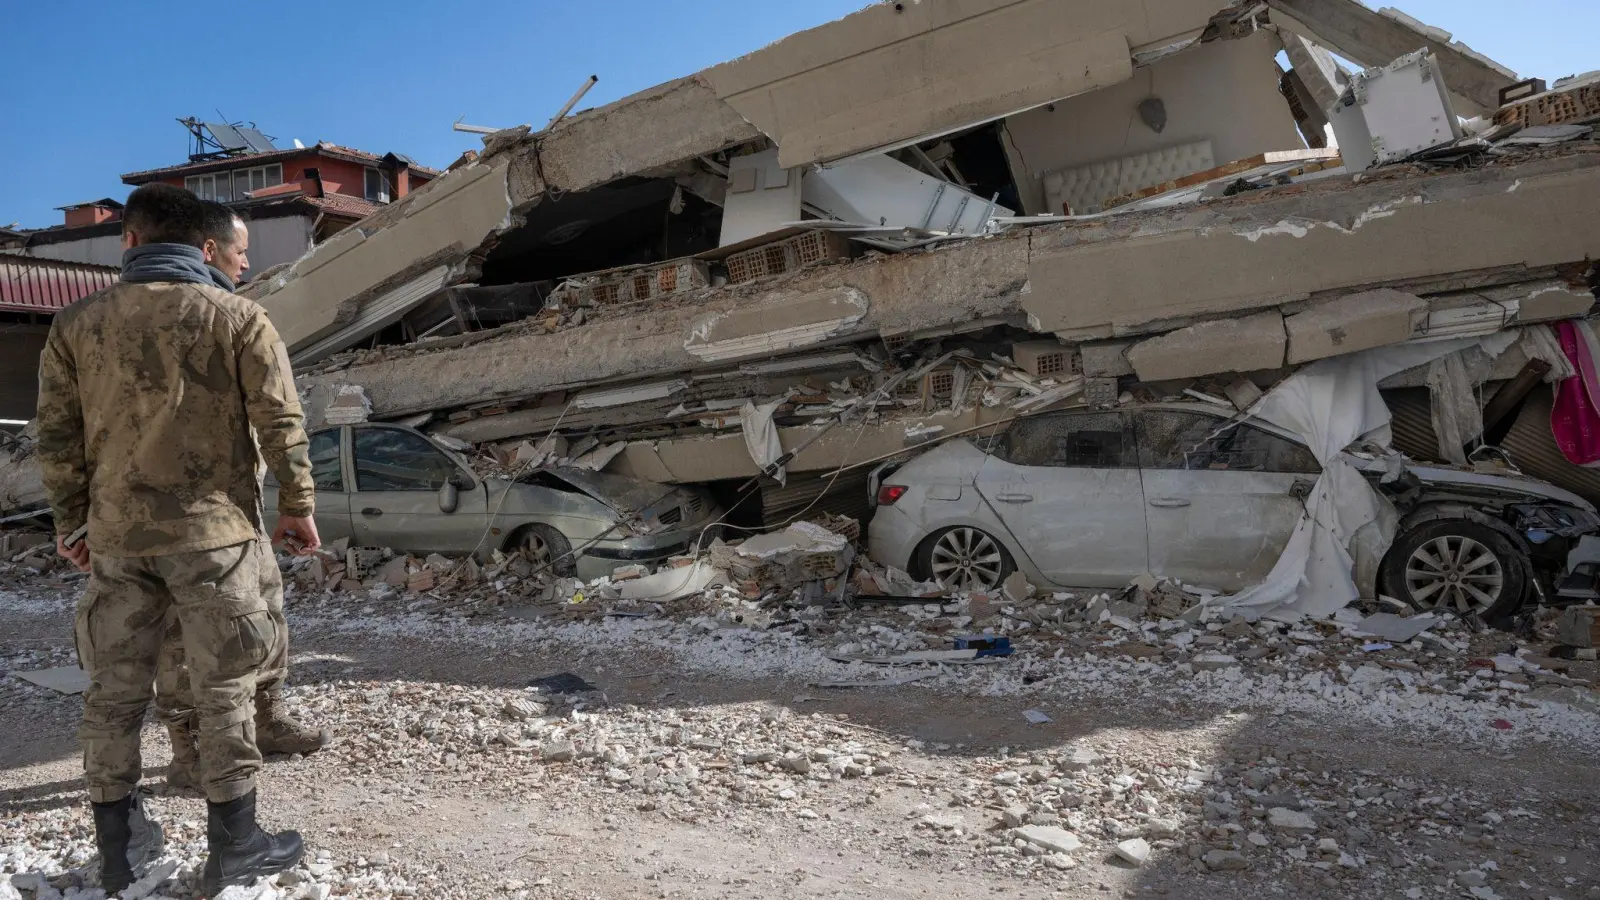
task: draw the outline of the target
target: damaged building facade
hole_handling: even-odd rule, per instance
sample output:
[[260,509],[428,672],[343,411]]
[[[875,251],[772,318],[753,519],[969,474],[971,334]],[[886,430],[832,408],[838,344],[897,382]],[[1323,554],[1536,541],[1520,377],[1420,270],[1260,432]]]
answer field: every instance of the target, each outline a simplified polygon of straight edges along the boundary
[[[1600,118],[1600,78],[1529,82],[1428,24],[1346,0],[1093,2],[1067,16],[1047,0],[881,3],[724,64],[554,122],[491,134],[477,160],[454,168],[248,287],[286,338],[313,424],[401,422],[504,467],[562,461],[660,483],[709,485],[754,528],[815,508],[865,517],[875,466],[953,437],[988,434],[1045,411],[1189,398],[1244,415],[1304,367],[1386,348],[1434,344],[1439,354],[1373,380],[1393,409],[1392,444],[1417,459],[1465,465],[1481,443],[1503,446],[1526,472],[1599,499],[1600,478],[1564,459],[1548,426],[1562,339],[1548,323],[1585,319],[1593,303],[1600,243],[1600,152],[1588,124]],[[380,344],[403,321],[413,343]]]

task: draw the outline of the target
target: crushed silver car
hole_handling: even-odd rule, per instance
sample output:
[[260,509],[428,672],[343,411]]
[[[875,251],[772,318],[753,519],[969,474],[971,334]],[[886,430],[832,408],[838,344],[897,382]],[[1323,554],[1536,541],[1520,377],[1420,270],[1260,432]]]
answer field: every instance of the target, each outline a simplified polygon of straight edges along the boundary
[[[868,531],[870,555],[879,562],[959,590],[993,590],[1018,569],[1037,585],[1113,588],[1147,573],[1231,593],[1259,582],[1269,573],[1291,536],[1322,467],[1300,439],[1263,421],[1232,422],[1226,409],[1203,403],[1170,403],[1115,410],[1067,410],[1020,420],[995,436],[952,440],[896,468],[880,467],[872,481],[877,509]],[[1394,541],[1381,556],[1359,539],[1352,546],[1357,584],[1368,597],[1379,591],[1421,608],[1441,607],[1494,618],[1516,609],[1531,590],[1543,598],[1592,596],[1594,573],[1574,575],[1568,557],[1584,536],[1600,533],[1595,507],[1574,494],[1528,477],[1406,464],[1398,473],[1382,459],[1373,459],[1365,474],[1394,507]]]
[[[387,547],[405,553],[473,554],[484,560],[495,550],[523,550],[536,566],[588,580],[630,563],[654,563],[711,543],[709,528],[722,514],[707,492],[567,467],[539,468],[514,480],[478,477],[462,457],[413,428],[375,423],[330,428],[312,433],[310,452],[316,488],[316,521],[324,543],[348,537],[353,546]],[[266,501],[270,511],[276,512],[277,486],[269,476]]]

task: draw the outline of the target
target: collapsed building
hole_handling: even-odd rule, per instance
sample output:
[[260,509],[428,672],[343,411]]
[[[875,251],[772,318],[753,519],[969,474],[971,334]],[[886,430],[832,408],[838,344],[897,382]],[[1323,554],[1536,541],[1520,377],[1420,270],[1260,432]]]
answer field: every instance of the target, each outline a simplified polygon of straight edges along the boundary
[[1472,347],[1383,378],[1396,446],[1415,458],[1464,464],[1474,444],[1498,443],[1528,472],[1600,500],[1600,479],[1563,458],[1550,431],[1549,359],[1560,352],[1546,323],[1589,315],[1600,245],[1600,76],[1529,81],[1405,14],[1341,0],[1091,2],[1067,14],[1045,0],[883,2],[752,54],[574,116],[488,135],[483,152],[245,289],[267,309],[290,348],[312,425],[371,420],[406,423],[499,460],[561,459],[653,481],[760,493],[758,525],[814,508],[861,516],[873,463],[1048,409],[1187,396],[1248,409],[1300,366],[1411,342],[1506,335],[1510,348],[1491,355]]
[[[511,446],[555,432],[575,451],[606,447],[609,470],[676,484],[750,479],[770,463],[745,435],[767,427],[787,453],[788,487],[766,482],[770,510],[826,486],[863,505],[866,463],[928,440],[1062,403],[1109,403],[1141,384],[1161,395],[1247,380],[1262,388],[1309,360],[1420,338],[1481,334],[1588,313],[1600,240],[1600,158],[1583,122],[1600,114],[1600,86],[1581,78],[1548,90],[1393,9],[1375,13],[1353,0],[1276,0],[1217,8],[1216,0],[1086,4],[1069,17],[1044,0],[989,0],[979,3],[882,3],[741,58],[531,131],[526,126],[488,136],[484,153],[252,287],[283,333],[312,404],[358,385],[376,419],[404,421],[474,444]],[[1462,462],[1462,446],[1440,446],[1424,373],[1396,375],[1397,443],[1415,456]],[[861,428],[826,429],[921,352],[923,360],[960,347],[958,356],[876,398]],[[1533,471],[1594,496],[1599,483],[1520,429]],[[1515,377],[1528,355],[1512,353],[1472,372],[1474,386]],[[421,341],[379,347],[374,335],[403,318]]]

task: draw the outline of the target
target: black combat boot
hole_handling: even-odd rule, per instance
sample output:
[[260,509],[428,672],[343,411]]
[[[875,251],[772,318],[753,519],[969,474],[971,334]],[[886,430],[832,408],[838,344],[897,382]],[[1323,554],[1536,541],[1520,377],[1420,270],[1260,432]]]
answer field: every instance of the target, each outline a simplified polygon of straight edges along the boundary
[[132,793],[123,799],[109,803],[92,803],[96,840],[101,862],[101,886],[108,896],[114,896],[132,883],[134,876],[128,853],[132,835],[131,819],[135,797]]
[[229,886],[250,886],[257,879],[289,869],[299,861],[303,852],[302,838],[293,830],[272,835],[261,830],[255,821],[256,793],[253,789],[248,795],[223,803],[208,802],[208,858],[203,870],[202,889],[208,897]]

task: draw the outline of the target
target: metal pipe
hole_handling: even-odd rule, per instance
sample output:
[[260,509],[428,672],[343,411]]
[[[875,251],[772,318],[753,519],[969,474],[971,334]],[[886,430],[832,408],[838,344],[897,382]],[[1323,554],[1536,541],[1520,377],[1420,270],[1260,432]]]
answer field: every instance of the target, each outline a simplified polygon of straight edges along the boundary
[[460,132],[478,134],[493,134],[503,129],[493,127],[464,124],[459,120],[452,125],[453,131]]
[[566,116],[570,111],[598,81],[598,75],[591,75],[549,122],[546,126],[546,131]]

